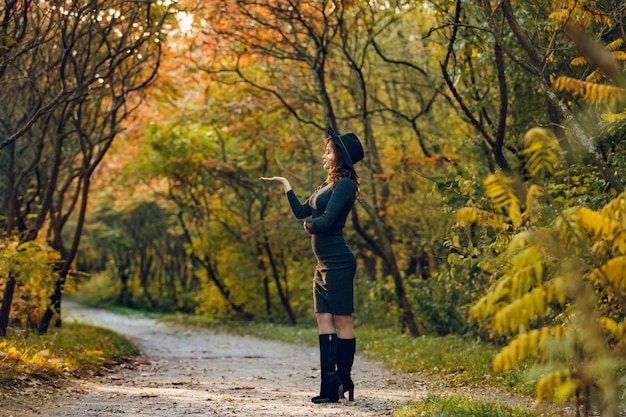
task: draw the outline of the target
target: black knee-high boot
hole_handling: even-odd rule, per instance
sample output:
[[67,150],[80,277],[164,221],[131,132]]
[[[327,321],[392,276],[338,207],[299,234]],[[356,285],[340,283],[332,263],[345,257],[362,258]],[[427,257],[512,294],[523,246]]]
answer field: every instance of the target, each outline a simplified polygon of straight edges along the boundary
[[336,372],[337,354],[337,338],[336,334],[325,334],[319,336],[320,357],[321,371],[321,382],[320,395],[316,396],[311,399],[313,403],[319,403],[338,402],[343,395],[343,391],[342,382]]
[[344,392],[348,392],[348,396],[349,401],[354,401],[354,384],[351,378],[351,371],[354,359],[356,348],[356,339],[345,339],[337,338],[337,373],[342,382]]

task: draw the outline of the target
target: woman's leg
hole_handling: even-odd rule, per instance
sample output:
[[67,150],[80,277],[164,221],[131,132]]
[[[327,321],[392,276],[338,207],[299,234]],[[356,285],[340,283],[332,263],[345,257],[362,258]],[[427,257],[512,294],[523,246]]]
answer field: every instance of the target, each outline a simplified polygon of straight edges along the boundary
[[337,373],[342,382],[344,392],[349,392],[348,401],[354,401],[354,383],[351,378],[351,369],[353,364],[356,347],[356,341],[352,317],[351,315],[336,315],[334,320],[338,330],[337,349]]
[[[332,317],[337,329],[338,337],[342,339],[354,339],[355,335],[353,323],[353,319],[352,315],[336,315]],[[319,326],[319,319],[318,324]]]
[[335,334],[336,332],[335,326],[333,320],[333,315],[330,313],[316,313],[316,317],[318,325],[318,334],[322,335],[323,334]]

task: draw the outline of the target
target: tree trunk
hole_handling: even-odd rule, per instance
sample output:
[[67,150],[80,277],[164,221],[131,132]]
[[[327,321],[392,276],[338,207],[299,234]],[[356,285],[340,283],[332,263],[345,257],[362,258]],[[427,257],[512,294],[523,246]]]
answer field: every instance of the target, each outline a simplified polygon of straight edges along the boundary
[[293,325],[297,324],[297,319],[295,314],[291,306],[289,298],[287,294],[284,290],[282,285],[280,281],[280,275],[276,263],[272,254],[271,248],[266,235],[265,238],[264,247],[270,263],[274,280],[280,300],[290,320]]
[[361,204],[372,219],[376,225],[377,233],[380,238],[376,241],[371,240],[362,228],[361,228],[356,210],[353,209],[353,222],[358,233],[368,241],[369,247],[374,249],[378,256],[382,258],[389,270],[394,283],[394,289],[402,315],[404,322],[408,328],[410,335],[417,338],[421,333],[418,328],[412,309],[411,305],[406,295],[402,276],[397,265],[394,252],[383,225],[380,220],[366,203],[362,201]]
[[16,281],[11,272],[9,272],[9,278],[6,284],[4,291],[2,302],[0,309],[0,336],[5,337],[7,333],[11,306],[15,288],[16,284]]

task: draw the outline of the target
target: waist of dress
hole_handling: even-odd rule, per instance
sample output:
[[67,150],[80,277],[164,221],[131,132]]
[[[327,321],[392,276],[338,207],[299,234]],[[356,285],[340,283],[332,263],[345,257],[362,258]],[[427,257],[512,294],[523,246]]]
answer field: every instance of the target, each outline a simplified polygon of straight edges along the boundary
[[346,254],[352,255],[352,251],[345,240],[342,234],[333,235],[323,234],[316,235],[312,235],[311,243],[314,254],[319,257],[336,256],[340,256]]

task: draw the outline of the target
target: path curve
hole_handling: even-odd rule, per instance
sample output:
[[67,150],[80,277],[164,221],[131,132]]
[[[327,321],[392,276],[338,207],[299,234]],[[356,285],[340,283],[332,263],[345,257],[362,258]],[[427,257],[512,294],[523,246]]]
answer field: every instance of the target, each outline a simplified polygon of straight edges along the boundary
[[385,370],[377,363],[356,356],[353,373],[356,386],[354,402],[317,405],[311,403],[309,398],[319,392],[319,351],[315,348],[217,332],[211,329],[189,329],[143,316],[128,316],[91,308],[65,301],[66,322],[76,321],[110,329],[127,337],[139,347],[141,355],[134,364],[119,367],[91,380],[79,380],[62,389],[44,396],[40,392],[21,404],[7,404],[0,413],[1,417],[86,417],[137,416],[168,417],[193,415],[202,416],[275,417],[280,416],[353,417],[390,416],[395,403],[424,398],[429,392],[427,381],[416,374],[402,375]]
[[192,330],[144,316],[128,316],[90,308],[64,300],[65,323],[75,321],[110,329],[127,337],[139,347],[142,355],[134,365],[120,368],[88,381],[76,381],[55,396],[32,398],[27,410],[14,409],[10,415],[14,417],[47,416],[51,417],[126,416],[168,417],[193,415],[204,416],[274,417],[281,416],[315,416],[320,417],[343,416],[379,416],[390,415],[395,401],[405,401],[426,395],[419,383],[409,388],[397,382],[397,376],[375,363],[356,358],[353,373],[356,385],[355,392],[356,401],[347,405],[342,403],[319,405],[312,404],[309,399],[319,391],[319,354],[318,349],[196,328]]

